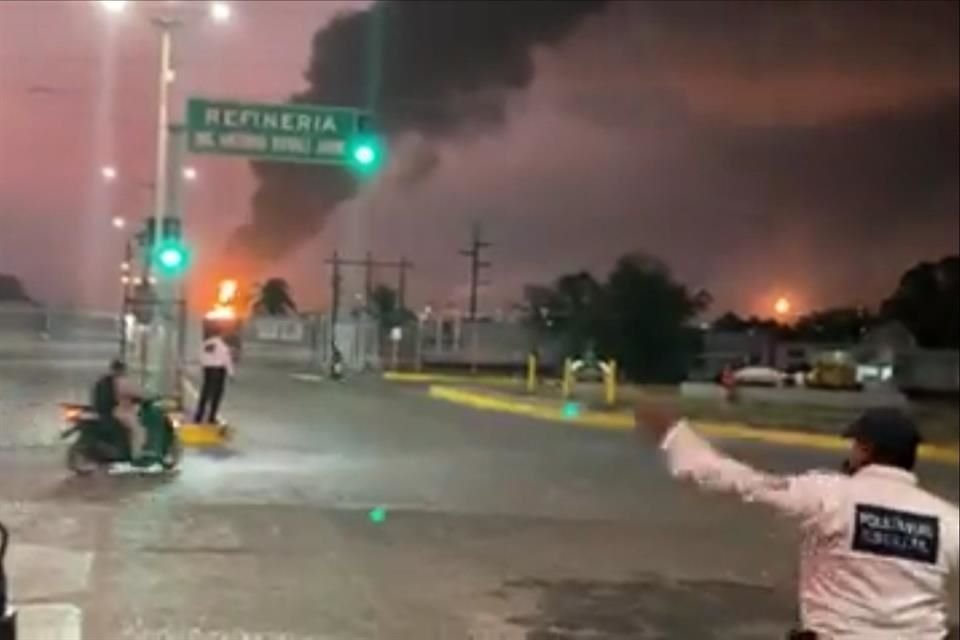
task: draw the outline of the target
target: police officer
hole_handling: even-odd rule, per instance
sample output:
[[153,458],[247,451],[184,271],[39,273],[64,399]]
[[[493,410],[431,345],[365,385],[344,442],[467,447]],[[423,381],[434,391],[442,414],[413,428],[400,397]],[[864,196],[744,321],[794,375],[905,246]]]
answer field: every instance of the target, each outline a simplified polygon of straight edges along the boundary
[[799,594],[802,630],[789,637],[825,640],[942,640],[948,636],[949,579],[957,570],[960,553],[960,518],[957,507],[918,487],[913,471],[921,438],[914,423],[900,411],[889,409],[868,410],[844,432],[853,442],[844,472],[811,472],[794,476],[780,476],[763,473],[721,454],[695,432],[688,423],[666,408],[641,403],[635,411],[638,432],[650,432],[660,445],[671,473],[705,488],[735,493],[746,501],[766,504],[798,522],[802,537]]
[[216,330],[203,343],[201,361],[203,375],[200,393],[194,418],[196,423],[218,424],[218,413],[225,390],[227,378],[234,375],[233,357],[229,346]]

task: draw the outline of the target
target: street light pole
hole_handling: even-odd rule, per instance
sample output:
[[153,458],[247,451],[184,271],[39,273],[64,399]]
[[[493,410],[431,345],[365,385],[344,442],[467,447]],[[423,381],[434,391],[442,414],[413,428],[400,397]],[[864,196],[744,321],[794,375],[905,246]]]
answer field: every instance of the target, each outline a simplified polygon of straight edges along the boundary
[[160,56],[157,113],[155,181],[154,200],[155,236],[153,240],[157,242],[162,231],[163,220],[166,214],[168,192],[167,187],[168,180],[167,163],[169,128],[169,88],[172,72],[172,30],[178,24],[176,20],[167,18],[157,18],[152,22],[160,29]]
[[[159,245],[163,237],[164,221],[168,214],[169,200],[169,90],[172,77],[172,63],[173,29],[179,24],[174,18],[158,17],[151,21],[159,29],[160,39],[156,135],[156,160],[154,185],[153,238],[149,238],[151,248]],[[147,370],[143,372],[149,392],[160,395],[170,395],[172,391],[170,377],[170,359],[169,355],[172,324],[167,317],[172,310],[173,288],[159,281],[154,289],[154,306],[148,334],[142,337]],[[152,269],[151,260],[147,260],[146,276],[149,283]]]
[[[151,19],[152,24],[160,31],[158,79],[154,195],[152,218],[155,237],[146,239],[151,246],[158,247],[164,236],[166,218],[179,218],[180,198],[171,188],[178,189],[180,176],[188,180],[195,180],[196,172],[191,169],[185,171],[182,166],[182,154],[179,148],[183,135],[171,135],[169,98],[173,79],[173,46],[174,30],[183,24],[181,16],[201,3],[183,2],[162,10],[164,14]],[[147,260],[146,282],[157,282],[153,318],[150,324],[150,330],[143,343],[143,358],[151,392],[167,396],[177,384],[173,369],[174,357],[171,351],[177,329],[173,322],[179,286],[151,276],[151,260]],[[217,22],[229,21],[231,13],[230,4],[219,1],[208,3],[210,17]],[[120,13],[129,3],[123,0],[101,0],[101,4],[112,13]],[[104,174],[105,179],[113,179],[116,173]],[[171,145],[177,145],[177,149],[171,149]]]
[[123,261],[121,265],[121,271],[122,297],[121,301],[119,322],[120,326],[120,341],[119,356],[122,361],[126,362],[127,358],[127,315],[129,311],[130,293],[130,286],[132,270],[133,253],[132,240],[128,235],[124,240],[124,244]]

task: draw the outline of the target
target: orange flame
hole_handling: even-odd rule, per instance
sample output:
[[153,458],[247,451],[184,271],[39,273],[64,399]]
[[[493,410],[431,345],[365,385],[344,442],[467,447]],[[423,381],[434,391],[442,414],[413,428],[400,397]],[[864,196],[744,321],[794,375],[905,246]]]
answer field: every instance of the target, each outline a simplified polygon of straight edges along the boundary
[[228,305],[232,303],[236,297],[238,292],[238,284],[236,280],[228,279],[220,282],[218,286],[218,296],[217,294],[218,305]]

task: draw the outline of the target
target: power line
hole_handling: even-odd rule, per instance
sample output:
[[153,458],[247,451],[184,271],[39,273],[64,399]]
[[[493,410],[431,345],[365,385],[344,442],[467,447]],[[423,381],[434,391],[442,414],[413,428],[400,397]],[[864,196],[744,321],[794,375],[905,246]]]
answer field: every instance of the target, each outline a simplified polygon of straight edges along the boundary
[[478,297],[478,288],[487,282],[481,283],[479,279],[481,270],[490,268],[493,263],[481,260],[481,252],[485,249],[492,247],[492,244],[482,239],[482,233],[479,223],[474,223],[472,230],[470,247],[460,251],[460,255],[470,258],[470,293],[468,319],[472,321],[477,319]]

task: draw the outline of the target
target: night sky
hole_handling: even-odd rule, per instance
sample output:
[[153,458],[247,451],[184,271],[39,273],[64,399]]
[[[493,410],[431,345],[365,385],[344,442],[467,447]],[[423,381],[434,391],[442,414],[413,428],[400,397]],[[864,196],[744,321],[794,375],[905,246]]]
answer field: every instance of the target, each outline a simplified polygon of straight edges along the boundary
[[[900,273],[914,262],[959,251],[958,3],[831,2],[671,3],[614,2],[572,21],[561,33],[534,44],[511,39],[509,54],[478,33],[428,43],[446,64],[398,50],[381,69],[384,92],[413,104],[426,95],[437,118],[457,116],[456,126],[436,131],[428,114],[394,129],[392,164],[383,178],[323,217],[311,212],[283,246],[284,258],[258,263],[253,274],[287,276],[305,306],[322,304],[328,292],[322,261],[334,247],[354,257],[370,249],[387,260],[407,255],[418,264],[410,287],[418,304],[463,300],[467,264],[456,254],[466,241],[471,221],[482,220],[494,263],[484,301],[489,308],[519,299],[523,285],[586,267],[602,272],[625,251],[657,254],[689,285],[713,292],[716,310],[769,313],[773,298],[788,294],[800,310],[835,304],[874,303],[893,288]],[[18,273],[37,298],[108,308],[120,296],[117,270],[121,241],[108,222],[117,212],[134,218],[147,210],[151,177],[156,42],[143,17],[156,7],[134,5],[122,16],[107,16],[94,2],[0,2],[0,272]],[[363,11],[367,2],[234,2],[235,21],[216,27],[200,19],[178,37],[177,111],[187,94],[279,101],[308,88],[312,36],[341,10]],[[197,244],[198,273],[214,272],[234,229],[250,221],[256,181],[248,164],[232,158],[191,158],[201,177],[189,190],[188,224]],[[424,13],[416,32],[443,34],[452,17]],[[382,22],[385,57],[405,28],[400,17]],[[480,80],[431,94],[457,66]],[[121,178],[108,187],[98,173],[103,164],[117,165]],[[470,40],[472,56],[459,58],[453,41]],[[327,59],[327,76],[340,66]]]

